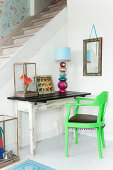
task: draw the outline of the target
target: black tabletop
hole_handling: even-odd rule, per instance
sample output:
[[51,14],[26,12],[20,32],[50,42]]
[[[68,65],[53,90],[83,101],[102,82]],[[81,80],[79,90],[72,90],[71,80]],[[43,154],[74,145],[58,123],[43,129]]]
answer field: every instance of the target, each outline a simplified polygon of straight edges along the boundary
[[16,96],[11,97],[7,97],[7,99],[16,100],[24,101],[35,102],[45,102],[51,100],[62,99],[64,98],[75,97],[73,98],[78,97],[85,97],[87,95],[91,95],[91,93],[83,92],[68,91],[67,92],[62,94],[63,93],[59,93],[57,90],[55,93],[47,94],[40,95],[31,97],[14,97]]

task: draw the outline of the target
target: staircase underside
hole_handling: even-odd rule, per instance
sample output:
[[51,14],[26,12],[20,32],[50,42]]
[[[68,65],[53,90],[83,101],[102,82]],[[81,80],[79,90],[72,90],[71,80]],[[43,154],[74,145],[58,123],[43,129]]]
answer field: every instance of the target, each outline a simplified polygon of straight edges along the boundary
[[9,39],[8,39],[1,43],[0,54],[0,64],[2,64],[4,63],[16,52],[31,38],[39,31],[50,21],[66,6],[66,0],[60,0],[53,3],[51,5],[47,7],[49,8],[43,10],[40,14],[32,17],[30,17],[16,29],[17,31],[13,34],[12,32],[10,36],[9,34]]

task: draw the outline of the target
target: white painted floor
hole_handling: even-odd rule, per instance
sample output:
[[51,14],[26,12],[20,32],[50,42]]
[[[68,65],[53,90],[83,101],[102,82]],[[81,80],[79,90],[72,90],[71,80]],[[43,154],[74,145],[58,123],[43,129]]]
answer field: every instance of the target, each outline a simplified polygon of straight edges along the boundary
[[49,166],[58,170],[113,170],[113,142],[107,141],[106,142],[106,149],[103,149],[103,159],[100,159],[98,155],[97,144],[96,138],[87,136],[79,135],[79,142],[78,144],[74,144],[74,139],[72,135],[71,133],[69,136],[69,157],[67,158],[65,158],[65,146],[64,135],[53,137],[55,138],[50,138],[41,142],[37,143],[37,153],[34,157],[30,156],[30,154],[29,147],[23,148],[21,152],[20,153],[20,160],[22,161],[27,159],[31,159],[38,162]]

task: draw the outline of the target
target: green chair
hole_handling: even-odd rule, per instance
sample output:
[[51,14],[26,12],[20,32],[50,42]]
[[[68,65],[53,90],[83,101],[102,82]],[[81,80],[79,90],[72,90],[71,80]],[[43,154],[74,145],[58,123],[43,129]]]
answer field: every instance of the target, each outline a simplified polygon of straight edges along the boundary
[[[78,137],[78,129],[80,128],[84,128],[88,129],[96,128],[97,130],[97,141],[98,145],[99,157],[102,158],[102,157],[101,140],[102,142],[103,148],[105,148],[104,133],[104,117],[106,109],[108,97],[108,93],[107,91],[103,91],[102,93],[98,95],[95,99],[81,98],[77,98],[74,100],[78,103],[68,103],[66,104],[67,108],[67,114],[65,120],[65,149],[66,155],[64,156],[68,157],[68,128],[70,127],[75,128],[75,135],[76,139],[75,140],[75,144],[79,143],[78,142],[77,135]],[[78,114],[78,111],[80,106],[95,106],[99,108],[98,111],[98,116],[94,115],[84,114]],[[72,106],[76,106],[75,113],[75,115],[73,117],[69,118],[70,114],[70,109]],[[93,101],[89,104],[79,104],[81,103],[79,102],[84,100],[89,101]]]

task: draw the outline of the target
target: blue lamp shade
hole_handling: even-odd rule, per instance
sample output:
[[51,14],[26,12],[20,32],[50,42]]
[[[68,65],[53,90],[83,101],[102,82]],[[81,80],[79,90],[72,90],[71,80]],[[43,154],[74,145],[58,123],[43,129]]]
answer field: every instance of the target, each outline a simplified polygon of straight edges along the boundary
[[56,50],[56,60],[59,61],[70,61],[71,59],[71,49],[68,47],[57,47]]

